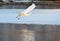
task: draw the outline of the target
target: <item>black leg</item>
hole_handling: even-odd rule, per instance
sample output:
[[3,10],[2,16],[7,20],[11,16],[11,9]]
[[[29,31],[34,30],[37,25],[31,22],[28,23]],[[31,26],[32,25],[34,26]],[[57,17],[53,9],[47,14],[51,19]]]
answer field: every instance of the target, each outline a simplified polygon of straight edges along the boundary
[[18,18],[18,17],[19,16],[15,17]]
[[18,20],[20,19],[19,17]]
[[18,15],[16,18],[18,18],[18,20],[19,20],[21,16]]

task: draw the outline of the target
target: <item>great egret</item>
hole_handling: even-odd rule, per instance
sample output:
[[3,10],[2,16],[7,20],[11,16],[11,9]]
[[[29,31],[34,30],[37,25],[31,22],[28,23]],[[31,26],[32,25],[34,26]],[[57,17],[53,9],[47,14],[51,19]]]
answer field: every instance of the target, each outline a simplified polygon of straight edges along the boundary
[[15,18],[18,18],[18,21],[20,19],[19,16],[28,16],[29,14],[28,13],[32,11],[36,6],[34,3],[31,5],[26,9],[22,12],[20,13],[18,9],[17,8],[17,13],[19,13],[19,15]]

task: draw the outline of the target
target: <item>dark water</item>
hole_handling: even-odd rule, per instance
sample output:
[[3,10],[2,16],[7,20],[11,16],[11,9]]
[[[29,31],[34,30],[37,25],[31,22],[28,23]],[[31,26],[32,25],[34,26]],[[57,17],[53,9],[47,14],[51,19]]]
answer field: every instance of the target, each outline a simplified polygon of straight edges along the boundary
[[[34,31],[35,32],[35,37],[34,38],[35,38],[35,41],[60,41],[60,33],[59,32],[60,32],[60,25],[40,25],[40,24],[0,24],[0,28],[1,30],[0,30],[0,41],[22,41],[20,40],[21,38],[19,37],[20,33],[18,32],[19,34],[17,34],[17,32],[15,31],[22,30],[22,29],[27,29],[27,30]],[[12,32],[15,32],[14,34],[10,33],[8,34],[7,32],[11,32],[12,31]],[[59,29],[57,30],[57,29]],[[2,32],[2,33],[1,33]],[[18,35],[18,36],[17,35]]]

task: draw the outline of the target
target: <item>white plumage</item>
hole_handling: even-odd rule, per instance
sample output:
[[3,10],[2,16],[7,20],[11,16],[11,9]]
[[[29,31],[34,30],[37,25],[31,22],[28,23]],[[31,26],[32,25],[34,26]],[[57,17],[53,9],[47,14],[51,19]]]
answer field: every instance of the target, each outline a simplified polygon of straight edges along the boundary
[[19,11],[18,9],[17,11],[19,14],[19,16],[28,16],[29,14],[28,13],[32,11],[36,6],[33,2],[33,4],[23,11],[24,12],[19,13]]
[[31,11],[37,6],[33,3],[32,5],[27,8],[27,9],[22,12],[23,13],[27,14]]

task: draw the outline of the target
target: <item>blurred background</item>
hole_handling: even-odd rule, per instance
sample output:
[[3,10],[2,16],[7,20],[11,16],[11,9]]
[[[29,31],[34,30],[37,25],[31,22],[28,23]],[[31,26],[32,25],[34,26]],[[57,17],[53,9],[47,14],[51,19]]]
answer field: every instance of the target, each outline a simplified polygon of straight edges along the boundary
[[[17,9],[22,8],[26,8],[33,3],[34,3],[38,6],[35,8],[42,9],[59,9],[60,7],[60,0],[0,0],[0,9]],[[23,5],[24,5],[24,6],[23,7]]]
[[[60,41],[60,0],[0,0],[0,41]],[[21,12],[26,9],[26,8],[32,4],[33,3],[35,3],[37,7],[30,13],[32,15],[25,17],[21,17],[21,20],[16,19],[16,17],[18,14],[16,11],[16,9],[19,9],[20,13]]]

